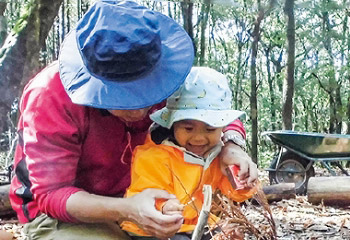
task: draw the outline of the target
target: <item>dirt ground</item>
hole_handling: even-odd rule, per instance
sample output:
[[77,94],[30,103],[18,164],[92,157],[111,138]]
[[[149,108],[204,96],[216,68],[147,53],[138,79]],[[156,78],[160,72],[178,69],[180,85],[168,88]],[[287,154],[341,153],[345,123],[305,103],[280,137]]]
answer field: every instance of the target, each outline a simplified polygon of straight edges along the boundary
[[[270,204],[270,208],[272,212],[273,218],[276,224],[277,239],[285,240],[304,239],[314,240],[323,239],[350,239],[350,207],[344,208],[340,208],[329,206],[325,206],[321,204],[317,205],[310,204],[307,200],[307,196],[298,196],[294,199],[284,200]],[[23,240],[24,236],[22,232],[22,225],[15,219],[0,219],[0,229],[13,234],[13,239],[19,240]],[[257,228],[261,227],[261,216],[259,212],[246,209],[245,213],[247,217],[254,225]],[[260,175],[259,178],[263,184],[268,184],[268,177],[266,171],[260,171]],[[328,173],[322,169],[316,169],[316,176],[324,176]]]

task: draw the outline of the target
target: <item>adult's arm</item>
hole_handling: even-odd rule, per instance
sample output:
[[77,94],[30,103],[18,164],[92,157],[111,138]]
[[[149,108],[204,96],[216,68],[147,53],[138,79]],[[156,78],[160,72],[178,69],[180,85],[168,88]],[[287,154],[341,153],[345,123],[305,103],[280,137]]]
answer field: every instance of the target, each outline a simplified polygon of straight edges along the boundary
[[247,138],[246,137],[246,132],[243,123],[238,119],[237,119],[224,128],[223,132],[225,133],[230,131],[233,132],[239,136],[243,139]]
[[[258,172],[257,167],[250,157],[243,148],[232,142],[230,141],[225,143],[220,155],[221,160],[224,165],[238,165],[240,168],[239,175],[239,179],[244,182],[247,186],[252,187],[257,179],[258,177]],[[235,135],[245,141],[246,133],[243,124],[240,120],[237,119],[229,125],[224,129],[224,135]]]

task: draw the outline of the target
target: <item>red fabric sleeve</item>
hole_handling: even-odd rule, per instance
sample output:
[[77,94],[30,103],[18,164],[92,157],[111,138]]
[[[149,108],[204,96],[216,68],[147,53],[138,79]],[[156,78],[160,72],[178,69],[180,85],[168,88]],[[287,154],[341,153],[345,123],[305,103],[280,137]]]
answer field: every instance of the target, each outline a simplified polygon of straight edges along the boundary
[[246,132],[242,122],[238,119],[237,119],[231,123],[227,126],[225,127],[223,131],[225,132],[229,130],[233,130],[239,132],[245,140],[246,136]]
[[[19,123],[19,129],[22,133],[23,147],[24,156],[29,174],[29,180],[31,184],[30,192],[31,191],[40,211],[60,220],[68,222],[75,222],[76,220],[69,215],[66,210],[66,203],[68,198],[74,193],[83,190],[73,186],[75,180],[78,162],[81,154],[82,128],[77,126],[84,126],[84,108],[80,106],[72,104],[69,98],[65,93],[60,81],[51,81],[47,86],[45,82],[52,78],[59,78],[58,73],[53,76],[42,76],[42,82],[36,80],[36,84],[31,84],[29,89],[25,89],[22,99],[20,108],[22,113]],[[49,90],[44,89],[48,86]]]
[[70,215],[68,213],[66,210],[66,203],[69,197],[73,194],[79,191],[83,191],[84,190],[73,187],[65,187],[50,192],[46,194],[43,194],[37,195],[36,200],[40,208],[41,212],[43,212],[49,215],[50,217],[58,219],[65,222],[80,222],[74,218]]

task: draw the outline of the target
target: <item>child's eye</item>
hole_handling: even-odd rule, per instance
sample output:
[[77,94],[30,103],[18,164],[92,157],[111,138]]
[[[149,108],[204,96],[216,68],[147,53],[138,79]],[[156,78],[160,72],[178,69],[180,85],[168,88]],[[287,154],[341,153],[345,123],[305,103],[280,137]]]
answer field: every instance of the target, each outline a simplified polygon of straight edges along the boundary
[[214,132],[216,129],[217,128],[207,128],[207,132]]
[[192,131],[194,129],[191,127],[185,127],[185,130],[188,131]]

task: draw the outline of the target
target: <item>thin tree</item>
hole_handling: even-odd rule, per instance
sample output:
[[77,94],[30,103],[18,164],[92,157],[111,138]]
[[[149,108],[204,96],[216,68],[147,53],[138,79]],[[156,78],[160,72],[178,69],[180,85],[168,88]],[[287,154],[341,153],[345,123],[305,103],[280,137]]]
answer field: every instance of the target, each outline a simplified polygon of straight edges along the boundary
[[[348,9],[344,15],[343,23],[341,50],[341,60],[342,66],[346,66],[346,70],[344,75],[345,77],[345,87],[347,81],[347,85],[350,89],[350,62],[348,56],[349,58],[350,48],[350,38],[349,34],[350,34],[348,25],[350,14],[350,9]],[[346,118],[347,120],[345,121],[347,125],[347,134],[350,134],[350,92],[349,90],[347,91]],[[344,7],[347,2],[347,0],[343,0],[343,3]]]
[[192,2],[189,0],[188,0],[181,1],[181,7],[183,19],[183,26],[186,31],[190,37],[193,41],[195,55],[197,56],[197,48],[195,44],[194,38],[193,27],[193,19],[192,21],[193,15],[193,2]]
[[206,32],[208,21],[208,17],[210,9],[211,4],[209,3],[212,1],[208,0],[204,0],[204,3],[202,4],[201,13],[202,17],[201,24],[200,45],[199,62],[199,66],[200,66],[204,65],[205,61],[206,43]]
[[0,2],[0,46],[1,48],[7,36],[7,21],[5,16],[4,15],[5,9],[6,11],[7,3],[5,2]]
[[295,56],[295,29],[294,6],[294,0],[286,0],[285,3],[284,12],[287,18],[287,41],[288,45],[287,50],[287,72],[286,77],[284,81],[283,88],[283,94],[282,115],[282,119],[283,129],[291,130],[293,128],[292,123],[293,107],[294,85]]
[[[328,56],[330,69],[327,75],[328,79],[328,88],[325,86],[320,84],[320,86],[324,88],[329,95],[329,110],[330,114],[329,131],[331,133],[341,133],[342,118],[341,114],[342,110],[341,91],[341,79],[339,84],[337,81],[335,66],[335,61],[333,53],[332,36],[333,31],[332,30],[332,25],[329,18],[329,12],[325,10],[322,14],[322,23],[323,29],[322,33],[323,45],[327,52]],[[329,1],[325,1],[326,4]]]
[[271,72],[271,65],[270,54],[272,47],[270,42],[269,46],[266,46],[264,50],[266,59],[266,66],[267,78],[269,89],[270,102],[271,122],[271,130],[276,130],[276,116],[275,97],[275,92],[273,84],[273,78]]
[[258,50],[258,46],[260,35],[260,26],[262,21],[264,17],[264,12],[261,6],[260,0],[258,0],[258,7],[259,9],[257,17],[254,23],[254,27],[252,35],[253,39],[252,45],[252,49],[250,69],[251,75],[251,83],[250,102],[251,112],[250,110],[252,125],[252,142],[251,155],[252,159],[256,164],[258,157],[258,147],[257,149],[258,141],[258,118],[257,95],[257,86],[256,65],[256,61]]
[[255,163],[258,163],[258,116],[257,95],[257,85],[256,62],[258,50],[259,39],[260,41],[261,30],[260,28],[263,18],[271,12],[275,4],[276,0],[271,0],[269,4],[269,8],[266,10],[261,6],[261,2],[262,1],[258,0],[258,12],[257,17],[253,25],[254,25],[252,35],[253,40],[252,44],[250,69],[251,75],[251,81],[250,104],[251,110],[252,133],[251,155],[252,159]]

